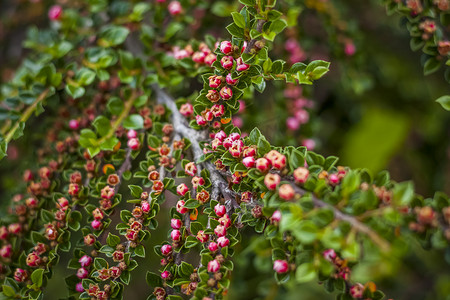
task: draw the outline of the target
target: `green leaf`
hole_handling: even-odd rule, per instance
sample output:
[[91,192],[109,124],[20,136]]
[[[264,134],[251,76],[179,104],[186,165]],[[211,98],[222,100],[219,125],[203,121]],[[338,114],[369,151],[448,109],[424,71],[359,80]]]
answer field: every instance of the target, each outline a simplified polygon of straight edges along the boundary
[[413,200],[414,196],[414,187],[413,182],[409,181],[408,182],[404,182],[396,184],[393,191],[393,201],[398,205],[402,206],[406,206]]
[[100,136],[104,136],[108,134],[111,128],[111,124],[109,119],[101,115],[100,115],[92,123],[95,128]]
[[82,87],[76,86],[69,84],[68,83],[65,87],[65,91],[73,98],[75,99],[79,98],[83,96],[85,92],[85,89]]
[[38,287],[41,287],[43,283],[43,278],[45,270],[43,269],[38,269],[34,271],[33,272],[31,275],[31,279],[34,284]]
[[232,23],[226,27],[227,30],[232,36],[240,38],[244,38],[245,37],[244,30],[245,29],[241,28],[234,23]]
[[441,66],[441,62],[437,59],[433,57],[431,57],[425,62],[424,67],[424,75],[429,75],[437,71]]
[[122,100],[120,98],[116,97],[111,97],[107,104],[107,107],[111,114],[115,115],[119,115],[123,110],[124,108],[124,104]]
[[0,159],[1,159],[7,155],[7,148],[8,144],[7,144],[6,140],[1,140],[0,143]]
[[129,188],[133,197],[138,198],[140,198],[143,191],[142,187],[135,185],[128,185]]
[[76,74],[75,79],[77,83],[81,86],[84,86],[89,85],[94,81],[96,74],[95,72],[87,68],[81,68]]
[[101,46],[106,48],[109,47],[118,45],[124,42],[130,32],[126,27],[113,25],[107,25],[100,33],[98,43]]
[[109,247],[115,248],[120,242],[120,237],[116,235],[109,233],[108,232],[108,236],[106,241]]
[[5,296],[15,298],[16,294],[15,290],[10,286],[8,285],[2,285],[2,291]]
[[190,226],[190,230],[193,235],[197,235],[198,231],[203,230],[203,227],[201,223],[197,222],[191,222]]
[[142,129],[144,125],[144,121],[141,115],[137,114],[132,114],[125,118],[123,122],[123,127],[127,129]]
[[450,97],[449,95],[445,95],[443,96],[442,96],[436,100],[445,110],[450,111]]
[[160,287],[162,286],[162,281],[161,277],[156,274],[152,272],[147,272],[146,275],[146,281],[147,283],[151,288]]
[[296,236],[302,243],[309,244],[315,241],[317,237],[318,229],[316,225],[313,221],[309,220],[301,220],[296,227],[292,229],[293,231],[294,236]]
[[237,26],[241,28],[245,28],[245,21],[244,16],[237,12],[232,12],[232,15],[231,13],[234,22]]
[[106,260],[102,258],[98,257],[97,256],[94,260],[94,265],[96,270],[99,270],[104,268],[106,269],[108,268],[108,264]]
[[297,282],[302,283],[308,282],[314,280],[316,277],[316,271],[314,267],[313,263],[305,263],[298,266],[295,276]]
[[139,245],[135,248],[134,253],[138,256],[144,258],[145,258],[145,249],[143,245]]
[[252,7],[256,5],[256,0],[239,0],[239,2],[247,6],[248,6]]

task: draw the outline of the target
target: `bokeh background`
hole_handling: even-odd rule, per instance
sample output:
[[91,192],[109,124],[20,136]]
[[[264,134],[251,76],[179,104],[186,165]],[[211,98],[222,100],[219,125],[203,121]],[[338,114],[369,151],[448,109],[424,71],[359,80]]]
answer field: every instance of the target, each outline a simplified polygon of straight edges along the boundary
[[[309,105],[300,109],[307,112],[308,120],[295,129],[286,124],[297,108],[283,91],[285,87],[283,83],[269,84],[265,92],[245,101],[245,110],[235,122],[247,132],[257,125],[270,141],[278,145],[300,145],[309,142],[320,154],[340,156],[340,165],[370,169],[373,174],[386,168],[395,181],[413,180],[418,193],[430,198],[438,190],[450,193],[450,113],[445,111],[434,100],[450,91],[442,70],[425,78],[421,62],[421,54],[411,51],[408,32],[400,16],[387,16],[381,0],[308,1],[278,1],[294,15],[292,26],[276,39],[272,54],[273,61],[278,58],[304,60],[323,59],[331,62],[331,72],[312,86],[302,87],[300,98],[305,99]],[[390,298],[402,300],[437,299],[450,299],[450,252],[426,251],[412,240],[408,245],[408,254],[404,260],[373,263],[369,250],[353,275],[356,280],[373,280]],[[301,299],[334,299],[333,295],[326,294],[323,288],[315,283],[281,287],[273,280],[271,254],[264,237],[257,237],[248,229],[243,232],[243,242],[238,249],[228,299]],[[0,83],[10,80],[16,68],[28,53],[22,46],[28,28],[33,25],[42,28],[48,27],[47,10],[55,1],[33,0],[0,0]],[[35,162],[38,149],[45,142],[46,114],[57,113],[56,104],[49,103],[48,111],[32,122],[24,137],[10,146],[8,157],[0,163],[0,205],[5,208],[13,195],[22,189],[21,172]],[[200,40],[206,32],[218,37],[227,38],[229,34],[222,28],[230,22],[230,13],[239,5],[231,1],[205,1],[200,13],[202,26],[193,26],[192,37]],[[150,254],[133,273],[132,285],[126,289],[125,299],[144,299],[152,292],[145,282],[145,270],[156,270],[159,262],[155,254]],[[65,253],[46,294],[46,299],[59,299],[65,296],[64,280],[66,263],[70,256]],[[153,233],[152,242],[160,242],[166,238],[166,230],[159,230]],[[300,41],[294,50],[285,42],[292,37]],[[158,220],[163,229],[167,222],[162,211]],[[152,253],[150,244],[146,253]],[[168,199],[167,207],[174,203]]]

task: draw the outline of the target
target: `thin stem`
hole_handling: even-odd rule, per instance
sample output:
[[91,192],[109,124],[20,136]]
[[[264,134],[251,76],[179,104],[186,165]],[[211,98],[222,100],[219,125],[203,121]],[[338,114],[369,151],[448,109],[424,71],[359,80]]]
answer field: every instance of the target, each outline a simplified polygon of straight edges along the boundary
[[19,127],[22,122],[26,122],[31,116],[32,114],[36,109],[38,104],[42,102],[46,97],[50,90],[48,88],[42,92],[36,99],[24,112],[21,117],[14,125],[9,131],[5,138],[6,143],[9,143],[12,139],[14,135],[19,128]]

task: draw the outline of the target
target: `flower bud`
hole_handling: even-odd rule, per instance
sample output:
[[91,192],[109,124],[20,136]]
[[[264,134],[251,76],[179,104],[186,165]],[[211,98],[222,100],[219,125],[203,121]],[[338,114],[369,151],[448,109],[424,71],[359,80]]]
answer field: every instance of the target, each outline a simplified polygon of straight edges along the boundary
[[78,269],[76,275],[79,279],[83,279],[88,277],[89,273],[89,271],[83,267]]
[[182,221],[179,219],[171,219],[171,227],[174,229],[180,229],[182,226]]
[[287,273],[289,270],[289,266],[287,261],[285,260],[275,260],[273,266],[274,271],[279,274]]
[[95,230],[99,230],[101,229],[103,224],[102,223],[101,221],[97,220],[93,220],[91,223],[92,228]]
[[196,237],[200,242],[204,243],[208,241],[209,239],[209,235],[204,232],[203,230],[199,230],[196,236]]
[[166,244],[161,247],[161,252],[163,256],[167,256],[171,255],[172,251],[172,246],[167,244]]
[[290,200],[295,196],[295,192],[291,185],[289,184],[284,184],[282,185],[281,185],[278,192],[279,192],[280,199],[281,198],[285,200]]
[[92,262],[92,257],[88,256],[89,255],[85,255],[81,257],[78,261],[81,265],[83,267],[88,267]]
[[262,173],[266,173],[270,168],[270,162],[265,158],[258,158],[256,161],[256,168]]
[[226,213],[226,207],[224,205],[216,204],[214,208],[214,210],[217,216],[221,217],[225,215]]
[[179,15],[182,11],[182,8],[180,2],[176,1],[173,1],[169,3],[168,8],[169,13],[173,16]]
[[222,237],[226,235],[226,230],[225,226],[221,225],[217,225],[215,229],[214,228],[214,232],[218,237]]
[[228,75],[227,73],[226,80],[227,84],[232,85],[234,85],[238,83],[239,79],[233,79],[231,73],[229,73]]
[[214,252],[216,252],[218,250],[218,246],[216,242],[211,242],[208,246],[209,251]]
[[233,67],[234,61],[233,57],[231,56],[224,56],[223,58],[222,56],[221,63],[222,67],[228,70],[229,70]]
[[229,41],[222,41],[220,44],[220,51],[226,55],[227,55],[233,52],[233,46],[231,42]]
[[212,260],[208,263],[207,268],[208,272],[214,273],[219,271],[220,269],[220,263],[216,260]]
[[131,150],[138,150],[140,146],[140,144],[139,139],[135,138],[132,138],[128,140],[127,145]]
[[231,99],[233,95],[233,92],[231,88],[227,86],[223,86],[225,87],[222,87],[220,91],[220,95],[222,99],[227,100]]
[[275,190],[281,180],[280,176],[277,174],[267,173],[264,179],[264,183],[266,187],[270,190]]
[[307,168],[301,167],[296,168],[293,173],[294,179],[297,184],[301,184],[305,183],[308,178],[309,174],[309,170]]
[[55,5],[51,7],[48,12],[48,16],[51,21],[55,21],[60,19],[62,15],[63,10],[61,6],[57,5]]
[[251,157],[245,157],[242,161],[243,165],[248,168],[253,168],[255,165],[255,158],[250,156]]
[[220,248],[227,247],[230,243],[229,239],[224,236],[217,238],[217,240],[218,246],[222,247]]

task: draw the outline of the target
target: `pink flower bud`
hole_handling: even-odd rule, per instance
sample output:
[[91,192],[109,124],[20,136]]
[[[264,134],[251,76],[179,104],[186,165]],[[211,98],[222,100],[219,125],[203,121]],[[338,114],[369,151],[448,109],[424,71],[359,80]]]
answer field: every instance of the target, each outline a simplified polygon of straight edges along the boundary
[[222,225],[218,225],[214,230],[215,235],[219,236],[217,237],[222,237],[226,235],[226,228]]
[[286,125],[288,129],[294,131],[299,129],[300,125],[300,123],[298,119],[294,117],[288,117],[286,121]]
[[[224,105],[220,104],[216,104],[211,107],[211,111],[215,117],[219,117],[223,116],[225,112],[225,108]],[[220,123],[218,124],[220,125]],[[220,128],[220,126],[218,127]],[[225,136],[226,138],[226,135]]]
[[237,63],[236,70],[239,71],[244,71],[248,69],[249,69],[250,65],[244,63],[242,57],[240,57],[237,59]]
[[189,190],[189,189],[186,184],[183,183],[177,186],[177,194],[181,196],[184,196]]
[[293,174],[295,182],[299,184],[301,184],[305,183],[308,178],[309,174],[309,170],[306,168],[302,167],[298,167],[298,168],[294,170]]
[[255,165],[255,158],[251,156],[250,157],[246,157],[242,160],[242,164],[243,163],[245,167],[249,168],[253,168]]
[[232,132],[229,136],[229,137],[232,141],[236,141],[240,139],[240,137],[241,137],[239,133],[234,132],[233,134]]
[[0,257],[5,258],[10,258],[12,255],[12,246],[8,244],[9,245],[5,245],[1,248],[0,249]]
[[278,174],[274,174],[270,173],[265,175],[264,182],[265,186],[270,190],[275,190],[281,180],[280,176]]
[[91,223],[92,228],[95,230],[100,230],[102,227],[102,222],[98,220],[93,220]]
[[274,271],[278,273],[279,274],[287,273],[289,270],[289,266],[287,261],[285,260],[275,260],[274,263],[273,267]]
[[309,113],[305,110],[302,109],[295,112],[295,117],[299,122],[300,124],[304,124],[308,122],[309,120]]
[[61,15],[62,17],[62,11],[63,13],[62,7],[58,5],[54,5],[49,9],[48,14],[49,19],[53,21],[60,19]]
[[180,110],[179,110],[182,115],[186,117],[193,115],[193,108],[192,104],[188,103],[184,103],[186,104],[181,105]]
[[81,257],[78,262],[80,263],[82,267],[88,267],[92,262],[92,257],[88,256],[89,255],[85,255]]
[[271,150],[270,152],[266,154],[266,157],[270,162],[272,166],[273,167],[280,170],[284,168],[286,165],[286,157],[282,154],[275,150]]
[[338,175],[336,174],[331,174],[328,178],[329,182],[331,185],[335,185],[339,183],[340,180]]
[[165,271],[161,273],[161,277],[164,279],[167,279],[171,277],[171,273],[169,271]]
[[221,225],[225,226],[227,228],[231,226],[231,221],[227,214],[226,214],[222,217],[218,219],[220,220],[218,220],[220,224]]
[[281,185],[278,192],[279,192],[280,199],[281,198],[285,200],[290,200],[295,196],[295,192],[291,185],[289,184],[284,184],[282,185]]
[[215,138],[221,140],[219,141],[223,141],[227,136],[226,133],[222,130],[220,131],[219,132],[215,134]]
[[353,56],[355,54],[356,50],[356,48],[353,42],[349,42],[345,44],[345,49],[344,51],[347,56]]
[[357,283],[351,287],[350,290],[350,294],[353,298],[358,299],[363,297],[364,290],[364,286],[362,284],[358,283]]
[[24,269],[17,268],[14,273],[14,278],[17,282],[21,282],[25,281],[28,277],[28,275],[27,271],[23,270]]
[[204,63],[210,66],[217,60],[217,56],[213,53],[210,53],[205,57],[204,62]]
[[176,1],[171,1],[168,6],[168,10],[171,15],[175,16],[181,13],[182,12],[182,8],[180,2]]
[[176,230],[172,230],[171,235],[172,240],[177,241],[179,241],[181,238],[181,233],[180,231],[175,229]]
[[208,78],[209,80],[209,86],[212,88],[218,88],[222,83],[223,77],[221,76],[213,75]]
[[228,70],[232,68],[234,63],[234,60],[232,56],[225,56],[221,59],[221,63],[222,67]]
[[306,147],[308,151],[310,151],[314,150],[314,149],[316,145],[315,141],[312,139],[304,139],[302,143],[302,145]]
[[213,259],[215,260],[211,260],[208,264],[207,268],[208,272],[214,273],[219,271],[220,269],[220,264],[217,260]]
[[223,146],[227,149],[229,149],[233,144],[233,140],[230,139],[232,138],[227,137],[229,138],[225,138],[223,141]]
[[231,42],[229,41],[224,41],[220,43],[220,48],[221,52],[227,55],[233,52],[233,46]]
[[127,143],[128,146],[131,150],[135,150],[139,149],[140,145],[139,139],[135,138],[130,138],[132,139],[129,139]]
[[82,285],[82,282],[78,282],[80,283],[77,283],[75,288],[77,292],[81,293],[85,291]]
[[225,247],[227,247],[230,243],[229,239],[224,236],[220,237],[217,240],[218,245],[222,248]]
[[136,138],[137,136],[137,132],[135,130],[131,129],[127,132],[127,135],[128,139]]
[[77,270],[77,274],[76,275],[79,279],[83,279],[88,277],[89,273],[90,272],[86,269],[82,267]]
[[150,206],[149,202],[147,201],[142,201],[141,204],[141,208],[144,213],[148,213],[149,212],[151,207]]
[[201,52],[195,52],[192,57],[192,60],[197,63],[202,64],[203,64],[206,56],[205,53]]
[[78,130],[79,128],[79,122],[77,120],[73,119],[69,121],[69,128],[73,130]]
[[226,76],[226,80],[227,84],[232,85],[234,85],[238,83],[239,79],[232,79],[231,73],[230,73]]
[[279,223],[281,220],[282,215],[280,210],[276,210],[272,215],[271,220],[274,223]]
[[167,244],[166,244],[161,247],[161,252],[163,256],[169,256],[172,252],[172,246]]
[[180,199],[177,203],[176,208],[178,213],[183,214],[189,211],[188,210],[188,209],[184,207],[185,203],[185,201],[181,200]]
[[182,221],[179,219],[174,219],[176,218],[172,219],[171,220],[171,227],[174,229],[180,229],[182,226]]
[[194,162],[190,162],[185,165],[185,172],[186,174],[191,176],[195,176],[195,175],[197,172],[197,168]]
[[220,95],[222,99],[227,100],[231,99],[233,95],[233,92],[231,88],[227,86],[224,86],[220,91]]
[[214,210],[217,216],[221,217],[225,215],[226,213],[226,207],[223,205],[217,204],[214,206]]
[[337,256],[335,251],[333,250],[335,249],[328,249],[323,252],[323,256],[325,259],[326,260],[330,262],[333,262]]
[[270,168],[270,162],[265,158],[258,158],[256,161],[256,168],[262,173],[266,173]]
[[203,117],[203,116],[200,115],[196,115],[196,123],[200,126],[204,126],[208,123],[207,122]]
[[209,251],[214,252],[218,250],[218,246],[216,242],[211,242],[208,246]]
[[204,232],[204,230],[199,230],[196,236],[196,237],[200,242],[204,243],[208,241],[209,239],[209,235]]
[[242,152],[242,144],[243,144],[241,140],[236,140],[238,141],[234,141],[232,145],[229,149],[229,151],[232,156],[237,158],[241,156]]

